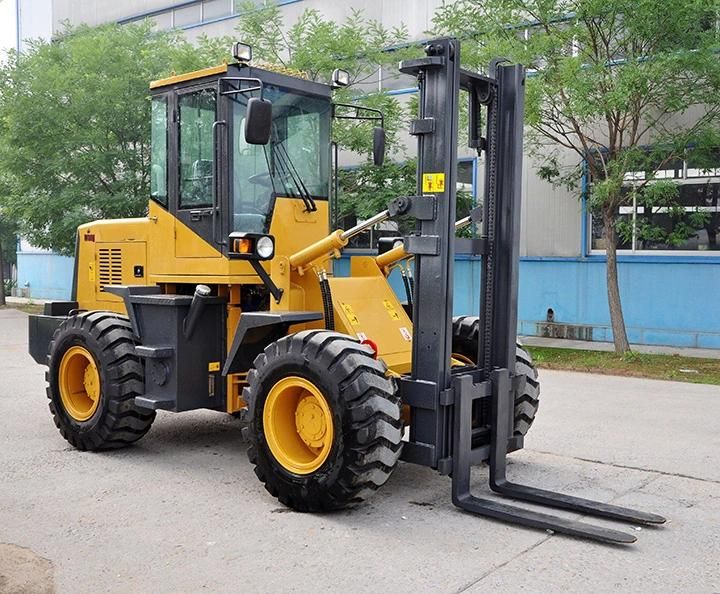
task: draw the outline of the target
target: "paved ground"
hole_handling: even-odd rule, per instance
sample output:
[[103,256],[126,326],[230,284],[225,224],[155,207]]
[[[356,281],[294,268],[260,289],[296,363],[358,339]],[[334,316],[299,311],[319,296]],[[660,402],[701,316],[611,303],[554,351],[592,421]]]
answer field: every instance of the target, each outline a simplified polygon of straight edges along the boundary
[[[0,309],[0,544],[0,592],[48,592],[54,586],[59,593],[138,592],[345,592],[550,592],[555,591],[720,592],[720,388],[702,385],[542,371],[543,393],[541,411],[524,451],[513,455],[512,475],[544,486],[664,513],[670,520],[664,528],[637,530],[638,544],[625,548],[606,546],[480,519],[458,512],[449,501],[449,480],[423,468],[401,464],[383,490],[369,503],[354,511],[321,516],[297,514],[282,508],[260,487],[247,462],[237,420],[216,413],[162,414],[147,437],[131,449],[107,454],[80,453],[71,449],[55,430],[45,404],[43,372],[25,353],[25,314]],[[481,490],[487,472],[479,468],[474,479]]]

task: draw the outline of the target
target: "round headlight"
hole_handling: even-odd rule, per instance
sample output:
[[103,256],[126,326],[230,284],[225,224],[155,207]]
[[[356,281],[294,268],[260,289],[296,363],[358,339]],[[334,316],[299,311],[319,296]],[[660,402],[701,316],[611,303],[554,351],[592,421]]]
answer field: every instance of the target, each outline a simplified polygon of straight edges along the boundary
[[395,249],[400,247],[404,245],[404,241],[401,239],[400,239],[393,242],[393,249]]
[[256,252],[258,256],[264,259],[270,258],[274,252],[274,244],[272,239],[267,236],[263,236],[258,239],[256,243]]

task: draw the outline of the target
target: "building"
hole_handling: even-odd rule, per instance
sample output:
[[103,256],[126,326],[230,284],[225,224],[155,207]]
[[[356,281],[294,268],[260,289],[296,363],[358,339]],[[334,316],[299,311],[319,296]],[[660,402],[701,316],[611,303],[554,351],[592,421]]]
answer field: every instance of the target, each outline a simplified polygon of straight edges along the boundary
[[[571,192],[553,187],[538,177],[531,159],[526,157],[523,175],[523,230],[521,242],[519,329],[522,334],[576,337],[593,340],[611,340],[602,240],[585,207],[583,191]],[[624,311],[631,343],[720,348],[720,315],[714,312],[714,297],[720,293],[720,253],[716,238],[720,228],[720,161],[717,169],[701,170],[688,161],[674,164],[666,174],[681,183],[681,200],[687,209],[701,208],[712,215],[710,224],[680,248],[637,241],[621,246],[619,272]],[[23,33],[33,28],[25,19],[44,1],[43,23],[51,22],[50,31],[57,31],[63,22],[97,24],[113,21],[127,23],[149,18],[160,28],[178,27],[192,40],[200,35],[231,35],[241,16],[237,0],[130,0],[123,2],[88,0],[0,0],[0,8],[13,1],[19,9],[21,27],[18,44],[22,44]],[[363,6],[365,16],[379,20],[388,27],[405,24],[413,38],[421,38],[432,25],[433,11],[441,4],[441,0],[372,0]],[[479,268],[471,257],[459,255],[455,313],[472,313],[478,306]],[[275,0],[290,24],[307,8],[319,9],[327,18],[342,20],[356,5],[346,0],[331,2],[320,0]],[[468,151],[462,151],[458,179],[477,196],[481,196],[483,163]],[[408,97],[415,91],[410,80],[399,78],[391,86],[390,93]],[[628,217],[643,216],[642,206],[626,208],[621,214]],[[21,266],[19,287],[24,279]]]

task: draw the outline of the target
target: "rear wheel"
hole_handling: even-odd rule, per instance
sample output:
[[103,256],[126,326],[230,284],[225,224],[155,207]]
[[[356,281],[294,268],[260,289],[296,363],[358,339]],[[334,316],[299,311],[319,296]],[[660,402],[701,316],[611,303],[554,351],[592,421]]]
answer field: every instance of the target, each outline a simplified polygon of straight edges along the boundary
[[124,447],[141,438],[149,429],[155,417],[155,412],[135,406],[133,398],[144,393],[144,378],[142,364],[134,352],[135,342],[128,319],[112,312],[89,312],[68,318],[56,330],[50,343],[47,374],[49,407],[56,425],[65,439],[79,450],[100,450]]
[[326,331],[304,331],[273,342],[254,361],[243,396],[248,404],[248,455],[258,477],[268,491],[282,503],[299,511],[318,511],[342,508],[364,500],[386,482],[397,464],[401,449],[400,403],[393,380],[387,377],[385,364],[373,358],[374,351],[350,336]]
[[[530,355],[519,343],[516,347],[515,374],[524,375],[526,380],[524,389],[516,395],[514,415],[514,435],[526,435],[532,425],[539,406],[540,387],[537,372]],[[478,350],[479,324],[479,318],[470,316],[453,317],[453,336],[452,343],[453,357],[460,361],[474,365]],[[486,406],[484,410],[474,411],[477,424],[482,425],[487,423],[489,410]]]

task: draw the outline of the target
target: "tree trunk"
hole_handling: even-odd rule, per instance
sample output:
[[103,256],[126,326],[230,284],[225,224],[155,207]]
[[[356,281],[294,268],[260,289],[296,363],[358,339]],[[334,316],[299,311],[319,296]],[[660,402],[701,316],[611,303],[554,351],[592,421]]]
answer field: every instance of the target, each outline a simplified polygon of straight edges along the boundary
[[5,266],[4,259],[2,242],[0,242],[0,306],[6,306],[5,292],[5,288],[4,267]]
[[619,289],[617,266],[617,236],[614,213],[605,211],[603,218],[603,234],[605,242],[607,259],[606,264],[606,271],[608,302],[615,349],[616,353],[621,354],[630,351],[625,325]]

